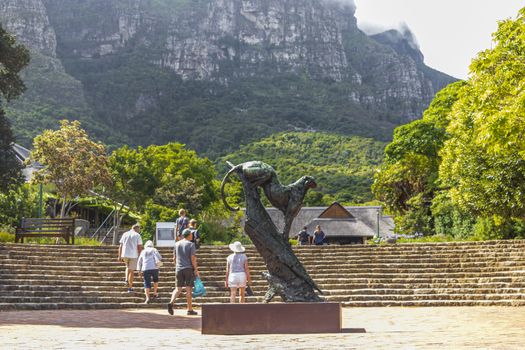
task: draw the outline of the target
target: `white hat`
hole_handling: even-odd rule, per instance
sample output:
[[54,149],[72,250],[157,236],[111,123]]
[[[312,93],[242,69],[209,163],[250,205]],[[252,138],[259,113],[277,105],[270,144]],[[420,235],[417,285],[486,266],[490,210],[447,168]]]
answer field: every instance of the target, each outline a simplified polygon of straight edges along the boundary
[[242,246],[241,242],[237,241],[233,242],[235,243],[229,244],[229,249],[237,253],[241,253],[245,251],[245,247]]
[[148,240],[145,244],[144,248],[145,247],[146,248],[153,247],[153,242],[150,240]]

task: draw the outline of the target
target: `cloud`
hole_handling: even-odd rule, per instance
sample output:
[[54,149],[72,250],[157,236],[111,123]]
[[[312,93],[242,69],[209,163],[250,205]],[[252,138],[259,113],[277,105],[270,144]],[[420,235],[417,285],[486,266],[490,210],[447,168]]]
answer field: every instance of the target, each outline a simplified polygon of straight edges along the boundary
[[322,0],[323,2],[328,3],[336,4],[345,6],[349,6],[353,8],[355,11],[356,7],[355,2],[354,0]]
[[404,40],[406,40],[413,49],[419,50],[419,44],[415,36],[408,26],[405,22],[400,22],[394,26],[384,26],[373,23],[363,22],[358,23],[359,28],[368,35],[373,35],[385,32],[391,30],[396,30]]
[[397,30],[401,33],[404,39],[410,44],[413,49],[418,50],[419,50],[420,47],[418,42],[415,36],[408,26],[405,22],[402,22],[400,27],[395,30]]

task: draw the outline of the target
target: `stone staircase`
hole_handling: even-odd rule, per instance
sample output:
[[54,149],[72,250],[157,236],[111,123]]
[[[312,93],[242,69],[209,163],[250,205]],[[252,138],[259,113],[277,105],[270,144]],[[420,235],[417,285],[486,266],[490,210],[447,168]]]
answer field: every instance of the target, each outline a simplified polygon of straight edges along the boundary
[[[517,306],[525,305],[525,241],[500,241],[422,244],[400,244],[381,246],[353,245],[347,246],[295,247],[295,252],[313,278],[321,288],[327,301],[341,302],[345,306],[479,306],[494,305]],[[73,308],[77,309],[143,307],[163,307],[169,299],[175,279],[171,248],[159,248],[165,263],[161,269],[158,300],[148,305],[141,304],[144,299],[141,280],[136,276],[134,293],[127,293],[124,283],[124,265],[116,260],[117,248],[109,246],[94,247],[55,245],[0,244],[0,310],[45,309]],[[225,260],[229,252],[227,247],[203,246],[197,253],[202,278],[207,290],[207,297],[194,299],[196,304],[229,302],[228,290],[224,288]],[[255,296],[247,299],[251,302],[261,302],[268,285],[260,275],[266,269],[254,247],[248,247],[247,251],[253,276]]]

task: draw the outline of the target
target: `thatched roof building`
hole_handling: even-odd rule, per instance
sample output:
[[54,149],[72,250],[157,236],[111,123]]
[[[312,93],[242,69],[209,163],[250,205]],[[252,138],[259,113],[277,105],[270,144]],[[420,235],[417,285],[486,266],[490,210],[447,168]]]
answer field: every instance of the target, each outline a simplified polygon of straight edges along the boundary
[[[318,224],[326,235],[326,239],[327,243],[343,244],[364,243],[366,240],[378,235],[382,237],[386,237],[392,234],[394,226],[393,221],[391,217],[382,215],[382,206],[343,206],[335,201],[330,207],[303,207],[293,222],[290,234],[291,237],[295,235],[306,225],[308,233],[312,234]],[[275,208],[267,208],[267,211],[279,230],[282,230],[284,226],[284,218],[282,213]]]

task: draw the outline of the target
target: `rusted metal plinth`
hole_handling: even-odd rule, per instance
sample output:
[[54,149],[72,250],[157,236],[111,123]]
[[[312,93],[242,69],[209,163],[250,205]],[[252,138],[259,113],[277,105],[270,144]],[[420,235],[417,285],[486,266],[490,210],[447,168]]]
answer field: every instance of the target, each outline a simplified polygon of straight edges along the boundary
[[277,334],[300,333],[340,333],[342,328],[342,311],[340,303],[286,303],[264,304],[202,304],[202,334],[219,334],[228,335],[251,334]]

